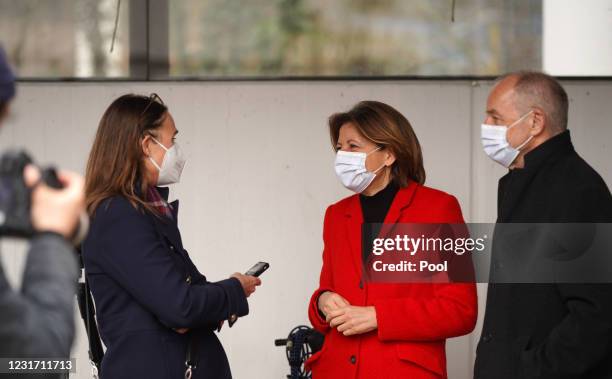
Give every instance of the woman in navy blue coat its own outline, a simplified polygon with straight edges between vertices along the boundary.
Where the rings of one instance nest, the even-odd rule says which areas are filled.
[[[178,200],[168,204],[168,189],[159,186],[178,182],[185,161],[174,139],[177,132],[172,116],[157,95],[148,96],[126,95],[114,101],[102,117],[87,165],[86,182],[86,201],[92,221],[89,234],[83,245],[83,260],[96,307],[101,338],[107,348],[102,364],[101,377],[111,379],[132,378],[165,379],[185,377],[188,350],[192,351],[193,378],[231,378],[230,367],[224,350],[215,334],[225,319],[232,324],[239,317],[249,313],[247,298],[261,282],[257,278],[236,273],[226,280],[211,283],[198,271],[183,246],[177,224]]]

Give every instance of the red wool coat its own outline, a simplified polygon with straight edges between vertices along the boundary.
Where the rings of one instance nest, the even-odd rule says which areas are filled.
[[[389,378],[434,379],[446,378],[445,339],[470,333],[475,326],[477,314],[477,298],[475,285],[471,283],[454,284],[440,283],[365,283],[360,287],[362,266],[361,235],[362,213],[358,195],[353,195],[329,206],[325,214],[323,237],[324,241],[323,262],[319,287],[311,297],[308,314],[314,328],[325,334],[325,342],[322,349],[308,360],[307,365],[313,372],[313,379],[340,378],[362,378],[366,379]],[[411,182],[407,187],[399,190],[385,219],[385,224],[400,223],[464,223],[461,210],[455,196]],[[350,304],[358,306],[375,306],[378,329],[365,334],[346,337],[330,327],[320,315],[317,306],[318,297],[324,291],[333,291],[347,299]]]

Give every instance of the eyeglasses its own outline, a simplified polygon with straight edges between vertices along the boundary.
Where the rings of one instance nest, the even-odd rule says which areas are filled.
[[[160,98],[158,94],[154,93],[151,93],[149,97],[149,102],[141,114],[142,117],[148,110],[152,104],[156,102],[159,104],[164,105],[164,103],[162,99]]]

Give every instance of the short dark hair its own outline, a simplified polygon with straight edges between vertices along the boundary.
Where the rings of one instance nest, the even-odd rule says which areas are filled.
[[[568,119],[568,112],[569,102],[567,93],[560,83],[553,77],[545,73],[536,71],[519,71],[507,74],[501,78],[514,77],[517,79],[514,87],[514,91],[518,96],[518,102],[524,109],[536,106],[542,109],[549,118],[553,131],[557,132],[561,132],[567,129]]]

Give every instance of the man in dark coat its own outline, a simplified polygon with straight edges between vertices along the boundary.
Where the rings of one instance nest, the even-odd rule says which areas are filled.
[[[612,223],[612,196],[604,181],[575,151],[567,128],[568,98],[564,89],[554,78],[538,72],[519,72],[506,75],[497,82],[487,101],[487,117],[483,126],[483,144],[488,155],[511,170],[498,181],[498,223],[532,223]],[[489,283],[484,324],[477,350],[474,379],[595,379],[612,378],[612,285],[603,283],[584,284],[561,282],[533,283]],[[496,143],[492,126],[506,126],[504,142]],[[493,243],[492,271],[502,266]]]
[[[68,359],[74,336],[74,301],[78,268],[74,248],[66,241],[72,234],[84,209],[83,179],[76,174],[62,173],[60,179],[66,187],[62,190],[54,190],[42,184],[37,185],[33,190],[31,219],[37,233],[31,240],[20,291],[13,289],[6,279],[2,265],[0,265],[0,358]],[[0,47],[0,125],[9,111],[9,103],[15,95],[15,80],[6,59],[3,51]],[[25,173],[25,182],[32,187],[41,175],[36,168],[28,167]],[[39,378],[59,377],[61,374],[13,374],[5,373],[0,377]]]

